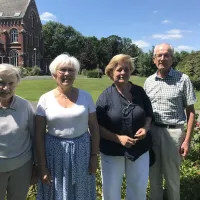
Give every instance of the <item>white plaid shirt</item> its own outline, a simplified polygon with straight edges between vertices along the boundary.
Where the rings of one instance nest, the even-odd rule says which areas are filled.
[[[195,93],[191,82],[188,76],[171,68],[171,69],[167,76],[163,79],[158,77],[156,73],[147,78],[144,85],[144,89],[149,97],[152,104],[155,120],[156,123],[171,124],[173,125],[178,124],[183,124],[186,120],[186,116],[184,111],[186,107],[195,103],[196,99]]]

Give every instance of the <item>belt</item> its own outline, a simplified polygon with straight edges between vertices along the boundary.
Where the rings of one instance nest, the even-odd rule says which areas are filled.
[[[155,125],[159,127],[168,128],[169,128],[173,129],[177,127],[178,125],[164,124],[154,122]]]

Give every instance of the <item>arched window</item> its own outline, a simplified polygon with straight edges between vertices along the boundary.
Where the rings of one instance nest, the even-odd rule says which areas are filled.
[[[18,33],[17,29],[11,29],[10,33],[10,37],[12,44],[14,42],[18,42]]]
[[[32,11],[30,15],[32,26],[33,29],[35,27],[36,17],[34,12]]]
[[[16,50],[11,50],[9,54],[10,60],[10,64],[15,65],[13,66],[18,66],[18,51]]]

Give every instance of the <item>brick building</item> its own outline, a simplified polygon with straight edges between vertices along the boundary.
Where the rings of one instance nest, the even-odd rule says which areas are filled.
[[[43,68],[43,45],[42,26],[38,12],[36,4],[34,0],[0,0],[0,63],[4,62],[5,63],[9,63],[18,66],[31,67],[37,65]]]

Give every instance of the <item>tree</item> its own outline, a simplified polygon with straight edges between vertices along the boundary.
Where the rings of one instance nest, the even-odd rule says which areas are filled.
[[[76,31],[73,27],[69,26],[66,26],[60,23],[51,21],[43,25],[44,43],[44,54],[45,58],[49,58],[53,59],[54,58],[58,55],[64,52],[68,52],[68,53],[72,54],[77,51],[75,51],[75,46],[71,45],[74,44],[74,45],[77,44],[72,42],[75,41],[76,41],[82,37],[80,33]]]
[[[192,82],[195,89],[200,90],[200,51],[196,51],[198,52],[195,52],[184,54],[184,56],[180,62],[179,62],[177,66],[177,70],[178,70],[186,74],[190,77],[191,82]]]
[[[157,69],[153,61],[153,57],[154,45],[151,50],[150,49],[148,53],[141,53],[139,57],[138,58],[136,66],[137,64],[137,70],[139,75],[142,76],[149,76],[156,72],[156,68]]]

